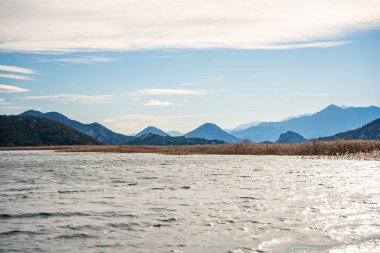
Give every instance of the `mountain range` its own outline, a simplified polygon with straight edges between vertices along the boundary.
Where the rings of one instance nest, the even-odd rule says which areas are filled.
[[[61,123],[92,137],[104,144],[111,145],[126,145],[132,143],[137,143],[141,141],[135,139],[145,135],[150,134],[166,137],[170,137],[170,135],[160,129],[153,126],[150,126],[141,131],[134,136],[129,136],[117,133],[114,132],[98,123],[85,124],[69,118],[64,115],[57,112],[50,112],[44,113],[33,110],[29,110],[19,115],[21,116],[29,116],[45,118]],[[240,142],[240,140],[232,135],[226,132],[216,125],[209,123],[203,125],[183,136],[187,138],[197,138],[197,141],[201,143],[207,143],[198,139],[204,139],[215,142],[217,140],[228,143],[233,143]],[[178,132],[174,132],[174,134],[182,134]],[[178,140],[173,140],[173,142],[178,142]],[[196,139],[191,141],[195,143]],[[169,142],[167,138],[165,142]]]
[[[229,133],[241,139],[256,142],[270,141],[273,142],[277,140],[281,134],[290,131],[296,132],[307,139],[315,139],[320,137],[329,136],[342,132],[358,128],[380,117],[380,108],[375,106],[365,107],[345,107],[343,108],[335,105],[331,105],[314,114],[291,118],[280,122],[263,122],[243,130],[232,131]]]
[[[0,115],[0,146],[32,146],[55,145],[96,145],[100,144],[98,141],[91,137],[61,123],[56,122],[46,118],[27,116],[10,116]]]
[[[109,129],[98,123],[84,124],[78,121],[73,120],[59,113],[55,112],[50,112],[44,113],[34,110],[30,110],[20,114],[20,116],[31,116],[38,117],[47,118],[53,121],[61,123],[74,129],[80,132],[92,137],[97,140],[101,143],[111,145],[122,145],[128,143],[133,137],[113,132]]]
[[[179,132],[173,131],[167,133],[162,130],[152,126],[146,128],[134,136],[130,136],[116,133],[98,123],[85,124],[67,117],[57,112],[51,112],[43,113],[38,111],[30,110],[19,115],[22,116],[31,116],[49,119],[56,122],[64,124],[99,141],[100,143],[110,145],[126,145],[133,142],[138,143],[143,141],[137,139],[149,134],[156,135],[163,137],[172,137],[180,135],[186,138],[202,138],[206,140],[218,140],[227,143],[237,143],[246,140],[253,142],[300,142],[309,139],[316,139],[327,136],[332,136],[339,133],[358,128],[380,117],[380,108],[375,106],[365,107],[340,107],[335,105],[331,105],[316,113],[292,118],[278,122],[248,123],[248,128],[239,130],[225,131],[215,124],[209,123],[204,124],[193,130],[183,135]],[[179,140],[171,140],[165,139],[166,143],[175,143]],[[157,138],[153,142],[157,142]]]

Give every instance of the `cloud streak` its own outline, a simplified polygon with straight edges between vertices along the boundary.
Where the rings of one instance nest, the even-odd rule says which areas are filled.
[[[1,74],[0,72],[0,78],[8,78],[12,79],[25,80],[29,80],[30,78],[26,76],[17,75],[13,74]]]
[[[380,28],[380,1],[376,0],[308,0],[294,0],[290,1],[276,0],[269,1],[259,0],[186,0],[182,1],[160,0],[151,1],[147,0],[116,0],[88,2],[83,0],[68,0],[63,2],[59,0],[2,0],[0,11],[0,49],[16,51],[70,51],[93,50],[126,50],[190,48],[286,49],[313,47],[332,47],[348,43],[338,39],[353,32]]]
[[[148,101],[148,102],[143,105],[147,106],[160,107],[165,107],[172,106],[175,104],[167,101],[151,100]]]
[[[42,60],[42,62],[56,62],[71,63],[86,64],[90,64],[108,62],[115,61],[115,59],[113,58],[108,57],[92,56],[85,56],[87,57],[82,57],[64,58],[50,59],[46,60]]]
[[[32,100],[45,100],[63,102],[72,102],[87,103],[85,104],[92,103],[104,103],[113,101],[116,98],[112,95],[94,95],[72,94],[54,94],[52,95],[48,95],[30,96],[26,96],[21,98],[21,99]]]
[[[209,92],[205,90],[200,90],[182,89],[140,89],[142,90],[137,90],[131,93],[132,96],[148,96],[167,95],[202,95],[209,94]]]
[[[15,93],[24,92],[28,92],[29,90],[15,86],[6,85],[0,84],[0,93]]]
[[[31,69],[24,68],[16,66],[0,65],[0,71],[12,72],[26,74],[35,74],[35,71]]]

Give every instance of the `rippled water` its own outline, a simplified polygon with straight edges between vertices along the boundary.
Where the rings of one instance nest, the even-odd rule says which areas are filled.
[[[380,161],[315,160],[292,157],[258,156],[173,156],[150,154],[55,153],[51,151],[21,151],[17,152],[0,152],[0,251],[43,252],[249,252],[344,252],[349,251],[380,252]]]

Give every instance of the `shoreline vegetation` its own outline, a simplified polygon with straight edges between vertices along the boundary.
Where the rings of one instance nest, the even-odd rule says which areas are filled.
[[[0,151],[33,150],[53,150],[59,152],[89,152],[112,153],[152,153],[172,155],[199,155],[203,154],[216,155],[269,155],[290,156],[325,157],[336,157],[358,159],[373,159],[380,160],[380,141],[348,140],[342,140],[338,141],[311,141],[303,143],[294,143],[290,144],[280,143],[264,143],[260,144],[250,143],[226,144],[206,145],[178,146],[119,146],[97,145],[71,146],[40,146],[18,147],[0,147]]]

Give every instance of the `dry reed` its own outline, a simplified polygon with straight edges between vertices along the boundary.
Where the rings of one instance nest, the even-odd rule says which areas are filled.
[[[174,155],[209,154],[232,155],[277,155],[300,156],[345,156],[355,154],[377,154],[376,157],[380,152],[380,141],[344,140],[346,141],[312,141],[304,143],[285,144],[275,143],[256,144],[250,143],[207,145],[179,146],[91,146],[56,146],[28,147],[0,148],[0,150],[55,150],[61,152],[92,152],[115,153],[156,153]]]

